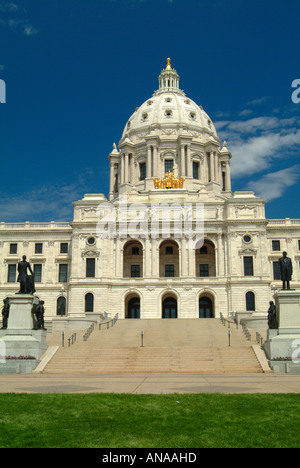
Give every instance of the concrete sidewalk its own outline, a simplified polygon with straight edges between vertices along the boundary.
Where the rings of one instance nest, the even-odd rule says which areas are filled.
[[[92,375],[86,375],[82,374],[62,376],[53,374],[49,375],[43,374],[36,375],[32,374],[1,374],[0,379],[0,393],[115,393],[148,394],[191,393],[292,393],[300,393],[300,375],[282,374],[245,374],[221,375],[207,374],[152,374]]]

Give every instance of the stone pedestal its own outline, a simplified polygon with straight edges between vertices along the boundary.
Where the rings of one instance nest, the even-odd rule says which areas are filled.
[[[6,330],[0,330],[0,356],[33,356],[38,360],[47,349],[46,334],[46,330],[34,330],[33,327],[34,326],[32,312],[34,300],[38,300],[34,296],[26,294],[17,294],[9,297],[10,308],[8,322],[8,326]]]
[[[9,296],[9,300],[10,308],[8,324],[7,330],[32,330],[34,325],[31,311],[33,306],[34,296],[26,294],[17,294],[13,296]]]
[[[297,342],[294,340],[300,340],[300,290],[283,290],[276,293],[274,296],[276,306],[278,325],[278,330],[268,330],[267,340],[264,344],[264,349],[269,360],[279,357],[292,357],[296,347],[299,346],[299,341]]]

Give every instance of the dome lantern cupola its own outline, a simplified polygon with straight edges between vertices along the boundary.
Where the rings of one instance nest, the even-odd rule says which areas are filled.
[[[167,60],[167,64],[166,68],[162,70],[159,76],[159,92],[176,92],[180,91],[179,88],[179,80],[180,78],[176,70],[171,68],[171,60],[169,57]]]

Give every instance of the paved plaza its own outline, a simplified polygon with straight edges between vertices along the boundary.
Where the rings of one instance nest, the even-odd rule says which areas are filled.
[[[7,393],[118,393],[145,394],[197,393],[223,393],[227,394],[234,393],[300,393],[300,375],[284,374],[265,374],[218,375],[174,374],[167,374],[111,375],[85,375],[81,374],[64,376],[60,375],[35,374],[9,374],[0,376],[0,393]]]

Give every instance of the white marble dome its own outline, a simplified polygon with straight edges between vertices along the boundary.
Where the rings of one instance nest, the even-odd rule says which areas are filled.
[[[121,142],[127,138],[134,143],[143,137],[154,134],[163,137],[163,135],[180,134],[187,132],[203,142],[211,141],[220,142],[214,124],[206,112],[191,99],[187,97],[183,91],[179,89],[179,77],[176,70],[172,69],[168,61],[167,68],[162,71],[159,77],[160,89],[153,94],[153,96],[136,109],[134,113],[129,119],[124,129]]]

